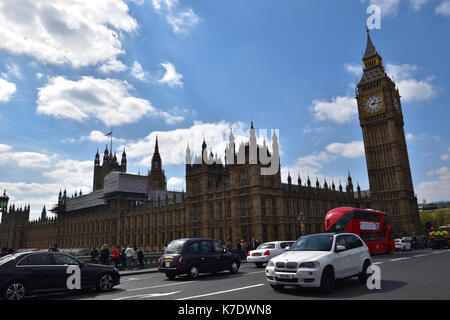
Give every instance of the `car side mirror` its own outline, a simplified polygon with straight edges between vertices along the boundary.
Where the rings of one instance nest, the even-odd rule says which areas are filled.
[[[289,251],[290,247],[291,246],[286,246],[285,249],[285,251]]]
[[[81,261],[79,264],[79,267],[82,268],[86,267],[86,263],[85,263]]]
[[[336,248],[336,250],[334,251],[339,252],[347,250],[345,249],[347,248],[343,245],[337,245]]]

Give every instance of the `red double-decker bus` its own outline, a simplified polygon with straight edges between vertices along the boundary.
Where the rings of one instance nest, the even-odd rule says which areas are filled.
[[[394,235],[391,222],[388,214],[387,213],[370,209],[363,209],[348,207],[341,207],[330,210],[326,215],[325,220],[325,232],[348,232],[357,234],[362,238],[368,247],[371,254],[377,254],[388,253],[395,250]]]

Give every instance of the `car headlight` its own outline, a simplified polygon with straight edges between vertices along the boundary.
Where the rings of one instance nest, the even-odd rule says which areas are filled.
[[[271,259],[268,264],[268,266],[274,266],[275,265],[273,261]]]
[[[313,261],[311,262],[306,262],[300,263],[299,268],[305,268],[312,269],[316,268],[321,264],[317,261]]]

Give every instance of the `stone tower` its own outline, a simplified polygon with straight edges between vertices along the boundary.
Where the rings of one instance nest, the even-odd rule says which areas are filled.
[[[389,78],[385,72],[381,56],[377,51],[370,38],[369,30],[367,30],[367,41],[366,48],[363,58],[363,75],[357,86],[356,96],[360,123],[362,129],[372,204],[374,208],[387,212],[392,218],[394,230],[398,232],[406,229],[410,232],[420,231],[420,227],[417,202],[414,192],[404,131],[404,123],[399,91],[394,82]]]
[[[162,162],[161,157],[159,151],[158,142],[158,138],[156,137],[155,147],[151,165],[151,169],[148,175],[148,185],[151,190],[167,190],[165,173],[162,167]]]
[[[108,151],[107,145],[104,152],[103,161],[100,165],[100,156],[98,150],[95,156],[94,165],[93,192],[94,191],[102,190],[104,187],[104,179],[109,173],[113,171],[126,172],[127,162],[125,148],[122,154],[121,164],[119,165],[116,155]]]

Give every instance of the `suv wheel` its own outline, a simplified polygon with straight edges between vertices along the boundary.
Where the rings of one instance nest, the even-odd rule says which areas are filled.
[[[233,261],[231,264],[230,269],[230,273],[234,274],[238,272],[239,268],[239,266],[236,261]]]
[[[97,287],[97,291],[98,290],[102,292],[110,291],[112,289],[113,285],[113,278],[110,274],[106,273],[106,274],[101,275],[98,281]]]
[[[6,300],[23,300],[27,292],[25,285],[22,282],[18,281],[14,281],[10,283],[6,286],[6,287],[3,294],[3,298]]]
[[[331,267],[327,267],[323,270],[321,278],[320,291],[323,293],[330,293],[334,291],[335,287],[335,278],[334,271]]]
[[[370,264],[369,260],[365,260],[363,264],[362,271],[362,272],[358,274],[358,279],[359,279],[361,283],[366,283],[367,280],[369,275],[367,274],[367,270],[371,263]]]
[[[191,269],[190,267],[188,275],[191,280],[192,280],[196,279],[199,275],[199,271],[197,267],[198,266],[191,266]]]

